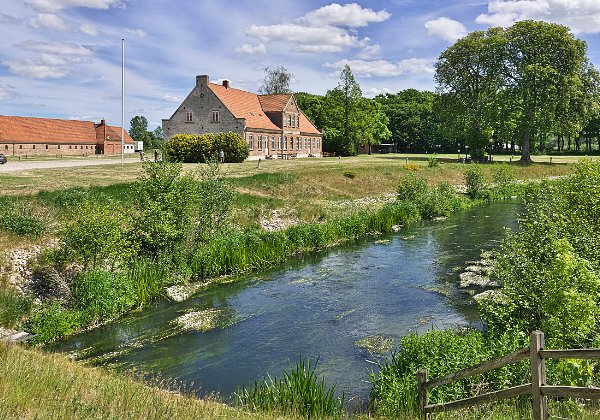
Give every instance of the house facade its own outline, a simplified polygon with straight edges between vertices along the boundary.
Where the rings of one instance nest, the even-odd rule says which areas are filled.
[[[161,120],[165,141],[177,134],[200,134],[226,132],[235,132],[242,136],[248,143],[250,150],[249,159],[322,156],[322,134],[299,108],[293,94],[269,95],[259,95],[230,87],[229,81],[225,80],[220,84],[211,83],[207,75],[196,76],[196,85],[170,118]]]
[[[103,119],[99,124],[91,121],[81,121],[12,116],[0,116],[0,153],[7,155],[82,155],[107,154],[121,154],[121,127],[109,126]],[[124,135],[125,153],[134,153],[134,141],[125,130]]]

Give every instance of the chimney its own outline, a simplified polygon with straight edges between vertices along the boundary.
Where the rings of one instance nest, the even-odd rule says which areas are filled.
[[[223,80],[222,84],[224,88],[225,87],[227,90],[229,87],[229,80]]]
[[[207,86],[209,82],[209,76],[207,75],[198,75],[196,78],[196,86],[199,87],[203,86]]]
[[[105,124],[105,119],[101,119],[100,125],[105,125],[106,123]]]

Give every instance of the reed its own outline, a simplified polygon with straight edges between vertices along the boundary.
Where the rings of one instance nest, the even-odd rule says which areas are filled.
[[[335,395],[335,386],[327,388],[324,377],[319,378],[316,372],[316,364],[312,365],[310,359],[301,359],[289,372],[284,371],[279,378],[269,376],[260,381],[255,382],[253,386],[249,388],[240,387],[235,395],[235,401],[237,406],[245,410],[269,412],[280,412],[285,414],[298,415],[308,418],[341,417],[343,413],[344,399],[344,393],[338,399]]]

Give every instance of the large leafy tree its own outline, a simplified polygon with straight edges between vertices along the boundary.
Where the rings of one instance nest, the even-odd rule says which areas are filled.
[[[517,123],[517,128],[521,137],[522,160],[530,160],[530,141],[533,134],[547,132],[552,129],[554,121],[563,116],[562,111],[569,110],[577,112],[569,112],[570,119],[585,116],[578,109],[585,104],[577,105],[577,101],[588,101],[584,94],[584,84],[583,80],[587,46],[585,42],[576,38],[565,26],[545,22],[528,20],[516,23],[506,31],[506,73],[504,81],[513,115]]]
[[[130,124],[129,135],[136,141],[144,141],[145,139],[148,128],[148,122],[145,116],[135,116],[130,120]]]
[[[400,150],[411,151],[428,151],[440,146],[442,150],[451,151],[456,150],[456,144],[450,142],[441,133],[438,115],[434,113],[435,93],[426,91],[419,91],[415,89],[407,89],[394,94],[378,95],[375,99],[381,106],[389,121],[388,127],[391,132],[391,139]]]
[[[286,67],[282,66],[276,67],[265,67],[265,76],[262,84],[259,89],[259,94],[288,94],[293,92],[290,89],[290,84],[294,76]]]
[[[499,99],[503,84],[504,64],[506,52],[506,38],[502,29],[492,28],[487,31],[472,32],[444,51],[437,60],[435,79],[440,97],[436,109],[444,122],[446,134],[451,137],[464,140],[471,149],[471,154],[480,157],[492,136],[496,124]]]

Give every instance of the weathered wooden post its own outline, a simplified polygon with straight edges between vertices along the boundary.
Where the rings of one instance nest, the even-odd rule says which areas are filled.
[[[426,419],[429,417],[425,411],[425,408],[428,404],[428,393],[427,389],[424,385],[427,381],[427,369],[423,369],[417,372],[418,397],[420,414],[421,418]]]
[[[544,347],[544,334],[540,331],[533,331],[531,334],[530,355],[531,367],[532,394],[532,402],[533,420],[546,420],[548,417],[547,402],[547,398],[542,395],[541,389],[546,383],[546,370],[544,360],[539,353]]]

